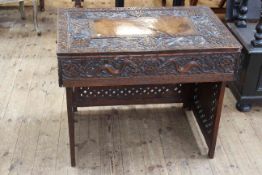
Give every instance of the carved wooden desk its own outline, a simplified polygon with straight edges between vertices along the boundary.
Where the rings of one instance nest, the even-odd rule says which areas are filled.
[[[57,52],[59,71],[59,86],[66,87],[70,142],[71,164],[75,166],[74,118],[74,113],[78,107],[156,103],[184,103],[184,106],[193,111],[209,148],[209,158],[213,157],[214,153],[220,117],[226,81],[233,81],[241,46],[208,7],[175,8],[145,9],[139,8],[91,9],[60,9],[58,19],[58,48]]]

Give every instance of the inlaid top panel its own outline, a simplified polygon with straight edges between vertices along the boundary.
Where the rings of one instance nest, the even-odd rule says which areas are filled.
[[[106,19],[108,18],[95,20],[91,24],[91,29],[93,33],[92,38],[111,37],[147,37],[147,35],[151,35],[155,37],[163,35],[169,36],[184,35],[184,36],[189,35],[196,35],[197,33],[192,24],[191,20],[185,17],[163,16],[154,18],[150,17],[133,18],[123,19]]]
[[[187,50],[192,51],[218,51],[229,49],[238,51],[241,47],[233,36],[208,7],[175,7],[173,8],[120,8],[98,9],[60,9],[58,17],[58,55],[67,54],[86,54],[105,53],[156,52],[169,51],[178,52]]]

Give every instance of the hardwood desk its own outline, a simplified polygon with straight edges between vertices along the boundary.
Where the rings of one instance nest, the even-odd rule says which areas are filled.
[[[156,103],[184,103],[184,107],[193,111],[209,148],[209,157],[213,159],[219,123],[225,87],[225,82],[233,80],[238,66],[238,62],[241,46],[208,7],[178,7],[176,8],[161,8],[157,9],[133,8],[91,9],[60,9],[58,17],[58,47],[57,51],[59,72],[59,85],[66,88],[71,158],[71,164],[75,167],[74,113],[78,107]]]

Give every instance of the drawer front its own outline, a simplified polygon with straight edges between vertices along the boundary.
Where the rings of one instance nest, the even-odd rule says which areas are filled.
[[[168,55],[162,54],[132,55],[105,56],[59,57],[59,71],[60,85],[63,86],[69,82],[86,81],[92,82],[96,80],[101,82],[101,80],[123,80],[128,79],[129,81],[133,80],[135,82],[139,79],[171,79],[175,77],[183,81],[183,77],[191,78],[193,83],[195,75],[199,78],[203,75],[203,81],[211,81],[205,78],[212,78],[212,81],[222,81],[223,77],[227,76],[226,81],[230,80],[229,76],[233,81],[234,73],[238,65],[238,61],[239,53],[231,53],[223,54],[209,54],[201,55],[197,54],[187,55]]]

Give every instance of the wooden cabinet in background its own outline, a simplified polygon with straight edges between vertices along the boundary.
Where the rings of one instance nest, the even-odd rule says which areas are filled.
[[[226,17],[228,22],[227,25],[231,30],[232,32],[241,43],[243,46],[241,57],[241,64],[236,81],[230,84],[230,88],[237,100],[236,106],[239,111],[246,112],[250,111],[253,103],[262,101],[262,20],[258,18],[261,16],[261,0],[243,0],[242,2],[233,0],[227,0],[227,12]]]

